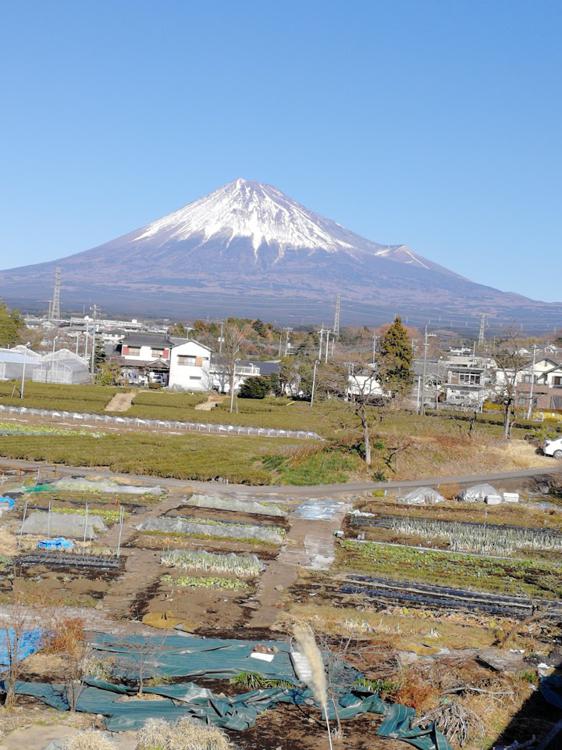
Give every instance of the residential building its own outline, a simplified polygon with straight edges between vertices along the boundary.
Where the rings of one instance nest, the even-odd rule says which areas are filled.
[[[211,348],[193,340],[189,340],[177,345],[172,345],[169,358],[169,377],[168,384],[169,388],[179,389],[191,391],[209,391],[212,387],[211,364]]]
[[[230,393],[230,379],[231,370],[229,362],[223,357],[218,356],[211,361],[210,372],[211,388],[222,393]],[[235,364],[234,383],[234,388],[236,392],[246,380],[251,377],[256,377],[262,375],[260,364],[247,360],[237,360]]]
[[[447,376],[444,384],[445,396],[445,403],[452,406],[463,408],[476,408],[481,409],[484,401],[495,393],[496,375],[497,366],[494,360],[488,357],[458,356],[452,356],[443,363]]]

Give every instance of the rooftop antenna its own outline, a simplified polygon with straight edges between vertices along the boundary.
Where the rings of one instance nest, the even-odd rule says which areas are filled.
[[[55,267],[55,276],[53,294],[52,300],[50,301],[49,308],[49,320],[60,320],[61,318],[60,298],[61,286],[61,267]]]

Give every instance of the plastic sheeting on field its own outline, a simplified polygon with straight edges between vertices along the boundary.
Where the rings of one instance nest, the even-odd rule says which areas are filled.
[[[56,481],[47,483],[39,484],[25,488],[25,492],[31,493],[42,492],[52,492],[56,490],[83,492],[95,492],[129,494],[136,494],[140,495],[149,494],[158,495],[163,494],[164,490],[159,486],[146,486],[126,484],[110,479],[91,479],[84,477],[65,477]]]
[[[294,514],[295,517],[307,520],[330,520],[338,513],[344,510],[346,505],[343,501],[339,501],[331,499],[312,499],[304,502],[297,507]]]
[[[423,487],[415,489],[403,496],[399,497],[397,502],[400,504],[415,505],[431,505],[440,503],[445,501],[445,498],[436,490],[430,487]]]
[[[273,544],[281,544],[284,539],[284,529],[276,526],[256,525],[225,521],[220,522],[206,519],[193,519],[178,517],[160,517],[158,518],[150,518],[135,528],[141,531],[154,531],[168,533],[178,533],[218,537],[230,539],[255,539]]]
[[[15,506],[15,499],[12,498],[7,496],[0,496],[0,510],[4,510],[6,509],[10,510],[14,508]]]
[[[22,533],[26,534],[53,535],[80,539],[85,538],[91,540],[96,538],[97,534],[105,532],[107,528],[102,518],[94,514],[90,515],[41,511],[33,511],[25,520],[22,525]]]
[[[483,483],[475,485],[464,490],[459,494],[459,500],[467,502],[485,502],[487,497],[498,495],[497,490],[490,484]]]
[[[259,515],[263,515],[277,517],[284,517],[287,515],[286,511],[274,504],[250,499],[243,499],[230,496],[212,496],[195,494],[187,501],[186,505],[193,507],[213,509]]]
[[[89,678],[79,697],[77,707],[79,711],[104,715],[109,731],[122,731],[139,728],[150,718],[161,718],[171,722],[186,716],[228,729],[242,731],[252,726],[260,713],[281,703],[314,707],[314,700],[309,690],[299,682],[293,668],[288,643],[281,641],[268,641],[263,644],[274,648],[274,659],[270,662],[251,658],[256,644],[250,641],[212,639],[175,635],[148,639],[138,636],[121,639],[116,636],[97,634],[93,643],[98,655],[109,654],[114,661],[115,677],[129,680],[133,685],[138,678],[140,660],[145,664],[144,677],[204,676],[211,678],[227,678],[242,671],[254,671],[266,676],[291,682],[294,687],[273,687],[230,696],[216,694],[191,682],[170,683],[143,688],[145,693],[163,697],[160,701],[137,699],[122,701],[124,695],[135,695],[136,688]],[[334,683],[339,687],[336,697],[339,718],[348,719],[367,712],[383,715],[383,720],[377,732],[379,736],[402,740],[421,750],[450,750],[450,745],[431,723],[427,728],[411,727],[416,711],[402,705],[385,703],[378,695],[354,685],[361,673],[342,661]],[[18,682],[15,689],[19,694],[32,696],[59,710],[69,710],[64,685]],[[335,707],[329,706],[329,718],[335,719]]]
[[[10,627],[7,629],[0,630],[0,668],[9,666],[10,661],[9,646],[14,647],[17,638],[18,644],[18,660],[20,661],[37,652],[40,648],[43,631],[38,628],[28,630],[23,632],[18,639],[14,629]]]
[[[71,540],[64,537],[56,537],[51,539],[45,539],[38,542],[37,547],[38,549],[49,550],[72,550],[74,547],[74,542]]]

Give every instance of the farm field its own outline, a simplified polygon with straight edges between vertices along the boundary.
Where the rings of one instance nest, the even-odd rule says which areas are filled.
[[[487,609],[485,593],[500,604],[509,596],[535,603],[545,599],[555,603],[562,593],[562,563],[557,559],[533,558],[523,545],[512,559],[499,559],[487,554],[464,554],[436,549],[423,552],[412,549],[409,530],[393,529],[399,544],[360,543],[353,537],[366,527],[353,525],[353,519],[391,518],[419,524],[417,540],[425,545],[436,534],[428,521],[459,524],[484,520],[497,530],[509,519],[511,533],[526,533],[527,526],[555,536],[560,526],[555,504],[542,506],[522,487],[525,503],[493,507],[448,501],[437,506],[405,507],[393,495],[311,500],[278,495],[266,486],[241,494],[225,485],[209,494],[194,495],[188,481],[159,486],[155,474],[128,483],[107,476],[56,476],[56,467],[37,474],[4,474],[2,492],[16,495],[16,507],[0,516],[1,567],[0,572],[0,622],[16,603],[57,630],[74,618],[108,638],[148,636],[162,649],[178,628],[192,637],[250,639],[261,647],[271,639],[287,645],[295,622],[309,623],[320,647],[358,672],[351,688],[376,692],[385,701],[411,706],[420,714],[437,709],[451,693],[457,705],[478,717],[463,748],[470,750],[491,750],[500,734],[516,739],[529,731],[542,732],[555,722],[546,705],[539,716],[524,713],[538,680],[536,664],[548,661],[560,629],[554,617],[529,618],[526,610]],[[293,749],[320,750],[324,741],[319,723],[291,705],[269,709],[250,729],[227,730],[239,750],[265,749]],[[370,594],[374,579],[384,579],[416,592],[423,585],[449,586],[478,593],[472,610],[459,597],[443,602],[394,600]],[[381,718],[369,713],[343,722],[342,750],[405,750],[405,743],[374,735]],[[194,676],[196,684],[227,697],[271,686],[257,661],[232,676]],[[41,534],[24,531],[24,515],[35,522],[36,513],[42,515],[44,531],[70,517],[76,530],[73,551],[37,554]],[[55,682],[64,674],[64,656],[39,653],[26,659],[23,680]],[[166,690],[177,689],[165,674],[157,678],[147,672],[147,687]],[[81,528],[96,516],[103,524],[92,539],[82,539]],[[111,659],[95,667],[105,680],[119,680]],[[33,703],[36,718],[48,725],[53,712]],[[490,667],[485,660],[511,659],[509,670]],[[502,701],[489,702],[488,690],[502,695]],[[344,529],[345,540],[334,538],[337,529]],[[373,516],[352,515],[351,510],[377,514]],[[130,686],[128,700],[140,701]],[[466,687],[458,693],[448,692],[460,685]],[[222,439],[211,437],[213,447]]]

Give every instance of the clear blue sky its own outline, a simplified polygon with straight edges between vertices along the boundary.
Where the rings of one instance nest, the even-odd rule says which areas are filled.
[[[562,4],[558,1],[485,0],[287,1],[277,3],[258,1],[197,3],[186,0],[3,0],[0,19],[0,268],[61,257],[91,247],[142,225],[239,176],[271,183],[311,208],[378,242],[406,243],[424,255],[478,281],[546,300],[562,300]]]

